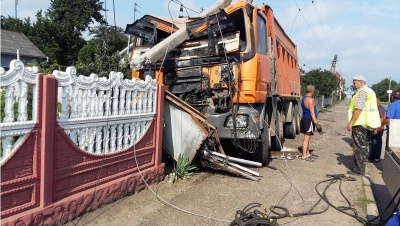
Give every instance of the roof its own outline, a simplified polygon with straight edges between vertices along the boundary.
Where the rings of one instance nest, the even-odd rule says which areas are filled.
[[[23,33],[5,30],[0,30],[1,34],[1,54],[17,55],[17,49],[19,49],[19,52],[20,56],[24,56],[40,58],[44,58],[47,56],[35,46]]]

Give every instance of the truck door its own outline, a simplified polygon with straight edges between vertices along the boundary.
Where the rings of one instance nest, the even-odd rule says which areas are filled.
[[[270,66],[269,64],[270,60],[268,55],[267,44],[267,27],[266,18],[263,14],[259,13],[253,13],[257,17],[252,21],[256,21],[256,41],[258,61],[257,80],[257,91],[259,92],[257,96],[260,98],[257,102],[264,102],[267,91],[267,85],[270,79]]]

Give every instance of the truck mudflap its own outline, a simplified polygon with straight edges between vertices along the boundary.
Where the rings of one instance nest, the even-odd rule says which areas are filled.
[[[164,112],[164,118],[163,139],[162,144],[164,148],[176,161],[180,155],[192,162],[197,158],[200,159],[202,166],[224,171],[249,179],[257,181],[260,174],[236,163],[239,163],[258,167],[262,167],[261,163],[235,158],[225,155],[219,139],[217,129],[207,122],[207,117],[203,114],[168,91],[165,91]]]

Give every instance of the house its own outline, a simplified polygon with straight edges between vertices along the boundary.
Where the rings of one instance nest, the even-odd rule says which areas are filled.
[[[17,58],[17,51],[19,51],[19,59],[25,64],[35,60],[38,61],[45,59],[46,55],[35,46],[23,33],[5,30],[0,30],[1,36],[1,66],[7,70],[11,61]]]

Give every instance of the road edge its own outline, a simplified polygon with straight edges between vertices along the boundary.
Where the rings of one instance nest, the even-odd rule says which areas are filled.
[[[375,198],[372,191],[371,184],[371,176],[368,174],[367,174],[363,177],[364,188],[367,200],[370,200],[374,202],[368,202],[367,205],[367,220],[369,221],[375,218],[379,215],[379,213]],[[375,223],[379,223],[379,218],[378,218],[371,222]]]

